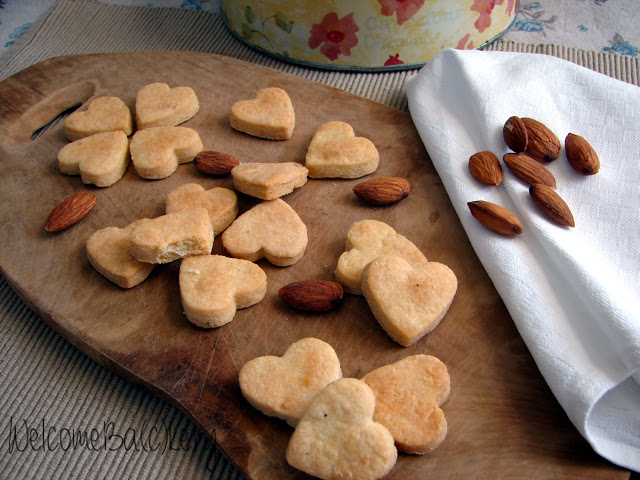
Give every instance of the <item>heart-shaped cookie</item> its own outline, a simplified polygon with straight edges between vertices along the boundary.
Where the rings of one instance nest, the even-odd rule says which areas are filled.
[[[272,87],[260,90],[257,94],[255,99],[238,101],[232,105],[230,116],[230,126],[237,130],[257,137],[275,140],[287,140],[292,136],[295,125],[295,115],[293,106],[287,92],[280,88]]]
[[[238,214],[238,203],[236,194],[232,190],[221,187],[215,187],[206,191],[201,185],[191,183],[182,185],[176,188],[169,193],[166,199],[166,213],[168,214],[199,207],[204,208],[208,211],[215,236],[222,232],[231,224]]]
[[[299,421],[315,395],[330,383],[342,377],[339,359],[330,345],[316,338],[304,338],[290,345],[283,357],[265,356],[256,358],[244,364],[239,374],[239,382],[242,393],[249,403],[268,416],[274,416],[284,420],[293,426]]]
[[[88,184],[93,184],[99,187],[107,187],[117,182],[123,175],[126,170],[129,160],[129,142],[125,133],[121,131],[111,131],[97,134],[77,140],[64,146],[58,153],[58,164],[62,173],[70,175],[80,175],[83,183]]]
[[[137,261],[129,252],[130,240],[130,233],[133,228],[146,220],[142,219],[135,222],[124,228],[108,227],[97,231],[88,238],[86,245],[86,249],[89,261],[96,270],[108,279],[123,288],[132,288],[146,279],[156,265]]]
[[[361,283],[362,270],[369,262],[382,255],[393,254],[404,257],[413,267],[427,263],[427,259],[421,251],[410,241],[395,231],[392,227],[382,222],[375,220],[366,219],[353,224],[348,231],[345,246],[345,251],[339,258],[335,272],[336,280],[341,283],[347,292],[358,295],[362,294]]]
[[[266,292],[267,279],[264,271],[257,265],[248,261],[217,255],[202,255],[184,258],[181,263],[179,277],[180,291],[183,309],[188,320],[198,326],[206,328],[219,327],[232,321],[237,309],[249,307],[262,300]]]
[[[131,232],[129,252],[139,261],[150,263],[167,263],[177,259],[193,255],[202,255],[211,253],[214,238],[213,231],[207,210],[203,208],[198,207],[161,216],[144,222],[134,227]]]
[[[189,87],[179,87],[171,88],[165,83],[154,83],[145,86],[138,91],[136,98],[136,125],[138,130],[154,127],[167,126],[175,126],[193,117],[199,111],[199,101],[193,89]]]
[[[265,200],[272,200],[283,196],[290,193],[296,188],[302,187],[307,181],[307,176],[308,170],[301,164],[294,162],[284,162],[280,163],[243,163],[233,168],[231,172],[234,186],[237,190],[248,195]]]
[[[116,97],[107,96],[97,98],[89,103],[87,110],[72,112],[65,120],[65,134],[68,139],[72,141],[99,133],[121,130],[128,136],[133,132],[133,121],[131,113],[128,107],[120,98]]]
[[[331,383],[314,398],[302,418],[298,423],[288,445],[286,456],[287,462],[294,467],[316,477],[327,480],[346,479],[374,480],[383,477],[394,467],[397,457],[397,453],[392,435],[385,427],[373,420],[375,396],[370,387],[363,381],[351,378],[344,378]]]
[[[450,390],[450,380],[446,365],[437,358],[429,355],[420,354],[407,357],[390,365],[383,366],[365,375],[363,379],[372,389],[376,397],[374,420],[385,426],[392,434],[398,449],[407,453],[424,454],[435,450],[445,438],[447,431],[447,424],[443,411],[439,408],[448,398]]]
[[[347,123],[339,121],[331,121],[321,126],[314,134],[307,151],[305,165],[309,171],[309,178],[340,178],[355,179],[372,173],[378,168],[379,160],[379,154],[374,144],[369,140],[363,137],[356,137],[352,127]]]
[[[203,145],[199,135],[195,130],[184,127],[167,126],[169,127],[154,127],[137,131],[131,139],[130,147],[131,157],[135,170],[144,179],[161,179],[170,176],[177,168],[179,164],[191,162],[198,153],[203,150]]]
[[[403,258],[395,255],[385,255],[375,259],[366,266],[362,273],[362,287],[363,293],[375,317],[383,328],[395,341],[404,346],[410,346],[437,326],[450,307],[457,289],[457,278],[450,268],[441,263],[431,262],[414,267]]]
[[[305,225],[295,211],[287,203],[280,199],[260,203],[238,217],[222,235],[222,243],[226,250],[234,257],[254,261],[265,258],[274,265],[281,266],[292,265],[302,258],[308,242],[307,230]]]

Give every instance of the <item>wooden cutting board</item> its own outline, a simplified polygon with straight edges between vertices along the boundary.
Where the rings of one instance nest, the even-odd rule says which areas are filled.
[[[261,355],[281,355],[292,342],[311,335],[332,344],[341,360],[344,377],[360,377],[371,370],[413,354],[425,353],[437,356],[448,366],[452,381],[451,396],[443,407],[449,426],[448,436],[435,453],[423,456],[402,455],[387,478],[627,478],[629,474],[597,456],[569,421],[548,388],[468,240],[408,114],[320,84],[241,61],[209,54],[173,51],[60,57],[33,66],[0,83],[0,206],[0,269],[20,297],[48,324],[83,352],[126,379],[144,385],[185,412],[251,480],[308,478],[286,465],[285,451],[292,429],[280,420],[264,416],[249,405],[238,390],[238,371],[246,361]],[[188,182],[232,188],[231,178],[209,178],[188,163],[167,179],[150,181],[139,178],[131,167],[117,184],[104,189],[83,185],[79,177],[61,175],[57,166],[57,151],[66,144],[62,120],[39,133],[38,129],[67,109],[104,95],[120,96],[133,110],[137,90],[153,81],[193,87],[202,105],[198,114],[184,125],[199,131],[206,149],[227,152],[246,162],[303,161],[314,131],[330,119],[351,123],[357,135],[372,139],[381,153],[380,168],[369,177],[400,176],[411,181],[411,195],[396,205],[375,208],[359,201],[351,190],[360,180],[313,180],[283,199],[296,210],[309,229],[309,244],[304,258],[292,267],[281,268],[259,261],[268,278],[267,296],[258,305],[239,311],[232,323],[211,331],[192,326],[183,316],[178,289],[178,262],[160,266],[144,283],[130,290],[123,290],[102,277],[89,265],[84,248],[87,238],[99,228],[127,225],[134,220],[164,214],[164,198],[173,188]],[[415,243],[430,260],[448,264],[459,278],[459,289],[448,313],[437,329],[408,349],[397,345],[378,325],[363,297],[347,295],[336,311],[310,315],[290,309],[277,298],[278,289],[289,282],[308,279],[331,279],[349,227],[356,221],[368,218],[384,221]],[[228,120],[231,105],[271,85],[287,90],[297,111],[294,137],[284,142],[262,140],[231,130]],[[43,226],[52,207],[79,190],[96,194],[98,205],[84,221],[58,234],[47,233]],[[239,194],[241,213],[258,201]],[[217,236],[213,253],[225,253]]]

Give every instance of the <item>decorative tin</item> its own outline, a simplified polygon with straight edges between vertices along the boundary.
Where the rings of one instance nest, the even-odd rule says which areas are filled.
[[[263,0],[221,0],[223,18],[231,30],[250,45],[285,60],[323,68],[379,70],[419,67],[445,48],[473,49],[492,41],[508,29],[517,12],[519,0]]]

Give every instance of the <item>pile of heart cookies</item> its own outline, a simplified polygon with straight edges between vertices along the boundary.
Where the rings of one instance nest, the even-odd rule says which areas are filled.
[[[357,136],[350,124],[334,120],[319,126],[309,144],[304,165],[296,162],[241,162],[227,154],[205,151],[197,131],[177,125],[195,116],[200,106],[193,89],[157,83],[145,86],[136,95],[135,134],[132,115],[120,98],[100,97],[90,103],[87,110],[70,115],[64,125],[67,138],[72,141],[58,153],[61,172],[81,176],[83,182],[103,187],[115,184],[125,172],[130,157],[137,175],[148,180],[166,178],[182,163],[193,162],[199,170],[212,175],[231,175],[234,189],[217,187],[206,190],[199,184],[187,183],[174,188],[165,198],[165,214],[155,218],[140,219],[122,228],[108,226],[93,233],[85,243],[89,261],[101,275],[123,288],[133,288],[148,278],[155,266],[180,260],[179,285],[183,312],[190,322],[202,328],[218,328],[234,320],[237,310],[262,302],[267,290],[267,274],[256,262],[263,259],[278,267],[291,267],[304,256],[309,239],[305,223],[283,197],[304,186],[310,178],[360,178],[376,171],[381,157],[371,140]],[[293,343],[282,357],[259,357],[242,366],[239,376],[240,389],[249,403],[265,414],[282,419],[295,428],[285,457],[291,466],[321,478],[379,478],[387,474],[396,462],[398,451],[420,455],[432,451],[443,441],[448,427],[440,406],[449,395],[449,376],[443,362],[429,355],[414,355],[374,370],[361,379],[343,378],[339,359],[331,346],[316,338],[306,338]],[[345,246],[334,271],[335,279],[347,293],[364,296],[377,321],[394,341],[407,348],[434,329],[448,311],[457,290],[457,277],[446,265],[428,260],[424,254],[409,240],[381,221],[366,219],[354,223],[347,232]],[[295,114],[289,95],[279,87],[260,90],[254,99],[238,101],[230,107],[229,126],[251,136],[280,141],[290,139],[295,128]],[[261,200],[239,216],[238,193]],[[214,238],[219,235],[227,255],[212,255]],[[394,203],[408,195],[408,184],[392,195]]]
[[[219,327],[233,320],[237,309],[251,306],[262,300],[266,292],[267,280],[264,270],[254,262],[263,258],[277,266],[289,266],[300,260],[304,254],[308,241],[306,226],[294,210],[280,198],[259,203],[239,216],[237,194],[228,188],[217,187],[207,190],[197,184],[189,183],[175,188],[166,196],[166,214],[152,219],[140,219],[124,228],[108,227],[94,232],[87,241],[86,248],[90,263],[105,277],[123,288],[132,288],[146,279],[156,265],[168,263],[180,259],[179,282],[184,313],[188,320],[203,328]],[[222,231],[222,243],[231,257],[211,254],[215,234]]]
[[[74,112],[65,119],[65,135],[71,142],[58,152],[59,171],[68,175],[80,175],[83,183],[104,187],[112,186],[125,174],[130,158],[138,175],[146,179],[158,179],[165,178],[174,173],[179,164],[191,161],[204,148],[199,135],[194,129],[177,126],[194,116],[199,111],[199,100],[191,87],[170,87],[163,83],[152,83],[141,88],[136,95],[135,116],[136,133],[131,111],[120,98],[111,96],[99,97],[90,102],[87,109]],[[133,138],[128,139],[133,132]]]
[[[441,263],[428,261],[424,254],[407,238],[399,234],[390,226],[380,221],[367,219],[355,223],[348,231],[344,251],[339,258],[335,272],[336,280],[351,294],[364,296],[376,319],[393,340],[406,347],[411,346],[438,325],[450,307],[457,290],[457,278],[449,267]]]
[[[377,479],[387,474],[395,465],[399,451],[411,454],[426,454],[436,449],[446,437],[447,423],[441,407],[450,394],[450,378],[445,364],[435,357],[423,354],[408,356],[392,364],[380,367],[368,373],[361,379],[342,377],[341,364],[335,351],[330,345],[316,338],[304,338],[290,345],[282,357],[264,356],[249,361],[240,369],[239,380],[241,392],[250,404],[263,413],[284,420],[295,429],[290,439],[286,453],[286,461],[295,468],[322,479],[352,478]]]

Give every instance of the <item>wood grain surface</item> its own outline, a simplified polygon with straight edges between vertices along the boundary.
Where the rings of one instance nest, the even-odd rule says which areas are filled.
[[[20,297],[51,327],[92,358],[132,382],[141,383],[182,410],[219,445],[226,456],[253,480],[308,478],[285,463],[285,451],[292,429],[280,420],[263,416],[244,400],[238,386],[238,371],[246,361],[260,355],[281,355],[292,342],[311,335],[332,344],[340,359],[345,377],[360,377],[371,370],[413,354],[425,353],[437,356],[448,366],[452,384],[450,399],[443,406],[449,427],[448,437],[434,453],[423,456],[400,455],[389,479],[450,478],[627,478],[629,473],[598,457],[573,427],[548,388],[468,240],[408,114],[320,84],[233,59],[200,53],[149,52],[61,57],[35,65],[0,83],[0,222],[0,269]],[[179,261],[157,267],[145,283],[125,291],[99,275],[86,260],[85,241],[95,230],[109,226],[123,227],[136,219],[163,215],[165,195],[179,185],[193,181],[206,187],[232,187],[231,179],[207,177],[189,163],[167,179],[152,181],[140,179],[130,167],[118,184],[102,189],[82,184],[80,178],[59,173],[56,154],[67,142],[61,120],[41,132],[37,130],[65,110],[104,95],[120,96],[133,110],[137,90],[152,81],[193,87],[202,105],[198,114],[183,125],[198,130],[206,149],[227,152],[246,162],[303,161],[314,131],[330,119],[351,123],[357,135],[372,139],[381,154],[380,168],[367,178],[398,175],[411,181],[411,195],[396,205],[380,207],[367,206],[351,192],[358,180],[312,180],[283,199],[297,211],[309,230],[309,244],[302,260],[288,268],[275,267],[263,260],[257,263],[267,272],[268,292],[261,303],[238,312],[233,322],[213,331],[191,325],[183,315],[178,288]],[[368,218],[384,221],[416,244],[430,260],[448,264],[459,278],[459,289],[448,313],[436,329],[409,349],[398,345],[378,326],[363,297],[347,295],[335,311],[320,314],[302,313],[288,308],[277,296],[278,289],[289,282],[308,279],[330,279],[352,223]],[[261,140],[230,129],[228,118],[231,105],[271,85],[287,90],[296,110],[296,129],[291,139],[284,142]],[[98,205],[81,223],[54,235],[43,230],[48,214],[61,200],[80,190],[95,193]],[[239,194],[241,213],[258,201]],[[225,253],[218,236],[213,253]]]

